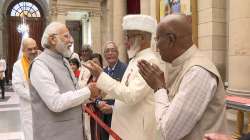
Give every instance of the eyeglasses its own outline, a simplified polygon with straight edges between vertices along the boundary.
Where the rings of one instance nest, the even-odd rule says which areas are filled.
[[[132,38],[134,38],[138,36],[144,36],[140,33],[132,33],[134,34],[130,33],[132,34],[126,33],[125,34],[124,38],[125,36],[124,40],[126,41]]]
[[[32,52],[33,51],[37,51],[39,49],[36,47],[34,48],[27,48],[27,51]]]
[[[104,50],[104,53],[112,52],[111,53],[117,52],[117,49],[113,48],[108,48]]]
[[[62,34],[63,37],[67,39],[72,39],[72,37],[70,33],[69,32],[65,32],[67,33]],[[50,35],[48,36],[51,36],[62,35],[60,34],[55,33]]]

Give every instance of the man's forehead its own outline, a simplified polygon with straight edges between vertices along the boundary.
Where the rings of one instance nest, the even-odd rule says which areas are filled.
[[[35,40],[29,38],[25,40],[24,39],[23,46],[25,46],[29,47],[36,46],[37,45]]]
[[[63,34],[70,31],[68,29],[66,26],[67,25],[62,25],[58,27],[58,30],[59,34]]]
[[[30,42],[32,43],[27,44],[26,48],[37,48],[37,44],[34,42]]]
[[[116,48],[114,44],[112,43],[108,43],[107,45],[106,43],[106,48],[104,49],[115,48]]]

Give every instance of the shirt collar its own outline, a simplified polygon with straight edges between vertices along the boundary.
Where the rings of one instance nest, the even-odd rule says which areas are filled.
[[[197,47],[194,45],[192,45],[189,49],[182,54],[174,60],[173,59],[172,66],[176,66],[185,62],[187,59],[191,58],[191,56],[193,56],[197,50]]]
[[[149,54],[147,53],[152,53],[152,52],[151,48],[147,48],[145,49],[144,49],[138,52],[134,57],[135,58],[136,58]]]
[[[110,69],[113,71],[114,70],[119,60],[117,60],[114,66],[111,68],[109,67],[108,65],[108,72]]]

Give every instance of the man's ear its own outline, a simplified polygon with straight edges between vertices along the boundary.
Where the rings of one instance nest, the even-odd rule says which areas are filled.
[[[167,37],[169,37],[169,41],[168,46],[172,47],[175,46],[176,38],[177,37],[173,34],[171,34]]]
[[[57,43],[57,38],[54,36],[50,36],[48,39],[48,43],[52,45],[53,46],[55,46]]]
[[[176,41],[176,37],[175,34],[171,34],[170,33],[169,38],[171,42],[175,42]]]

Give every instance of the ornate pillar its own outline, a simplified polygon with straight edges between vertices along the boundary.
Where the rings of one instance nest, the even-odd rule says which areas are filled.
[[[90,23],[90,18],[88,13],[86,13],[86,15],[85,13],[81,19],[82,25],[82,44],[91,44],[91,42],[89,42],[89,38],[91,37],[91,35],[89,36],[89,30],[91,22]]]
[[[241,0],[240,2],[236,0],[230,0],[229,3],[229,37],[228,60],[228,87],[227,91],[231,94],[237,95],[240,96],[244,96],[248,98],[250,98],[250,87],[249,72],[250,62],[249,64],[250,56],[250,47],[249,42],[250,38],[249,34],[250,30],[249,21],[250,23],[250,14],[249,16],[250,10],[250,1],[248,0]],[[243,127],[244,113],[239,111],[237,117],[237,126],[238,126],[234,134],[235,138],[239,137],[240,136],[242,127]],[[250,129],[250,124],[248,122],[248,133]]]

